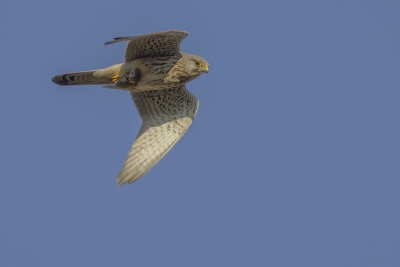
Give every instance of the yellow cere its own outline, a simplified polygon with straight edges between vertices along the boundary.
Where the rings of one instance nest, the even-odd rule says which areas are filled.
[[[208,65],[205,65],[200,68],[206,72],[208,72]]]

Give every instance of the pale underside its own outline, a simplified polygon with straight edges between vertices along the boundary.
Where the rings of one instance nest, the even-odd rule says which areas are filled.
[[[131,183],[138,179],[156,164],[177,142],[185,133],[191,124],[196,114],[198,106],[198,99],[187,90],[185,86],[174,88],[156,91],[138,92],[139,93],[131,92],[132,96],[143,122],[135,141],[132,146],[129,152],[123,167],[117,178],[119,185],[123,185],[125,182]]]
[[[158,75],[157,71],[162,72],[161,63],[154,61],[164,58],[168,58],[172,62],[171,67],[182,57],[179,46],[181,41],[188,35],[185,31],[167,31],[137,36],[116,38],[107,44],[123,41],[128,41],[125,56],[125,64],[121,67],[121,72],[128,72],[139,66],[142,71],[142,84],[148,85],[152,89],[157,89],[146,91],[138,91],[131,88],[131,94],[140,116],[142,120],[142,124],[122,169],[116,179],[120,185],[133,182],[139,178],[149,170],[174,146],[187,130],[191,124],[196,114],[198,106],[198,99],[186,89],[185,85],[179,84],[174,87],[168,86],[155,86]],[[154,84],[146,80],[148,76],[153,78]],[[152,69],[145,66],[151,66],[153,61],[156,68]],[[166,68],[170,68],[167,64]]]
[[[173,147],[189,128],[196,114],[198,106],[198,99],[186,89],[185,83],[197,77],[204,72],[208,72],[208,63],[204,60],[205,65],[200,64],[199,57],[181,52],[180,43],[189,34],[184,31],[166,31],[142,35],[116,38],[105,44],[110,44],[122,41],[128,41],[125,53],[125,63],[116,64],[103,69],[67,73],[58,75],[52,78],[53,82],[60,85],[101,84],[108,88],[129,90],[142,120],[142,124],[122,169],[117,177],[119,185],[134,182],[154,166]]]

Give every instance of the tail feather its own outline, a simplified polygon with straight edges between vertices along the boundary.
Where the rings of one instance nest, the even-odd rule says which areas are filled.
[[[103,84],[110,83],[111,79],[107,77],[98,77],[98,75],[94,76],[95,71],[84,71],[82,72],[76,72],[58,75],[52,78],[52,81],[57,84],[62,85],[74,85],[93,84]]]

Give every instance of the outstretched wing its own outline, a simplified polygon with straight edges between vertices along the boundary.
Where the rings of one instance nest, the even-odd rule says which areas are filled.
[[[152,57],[171,56],[175,54],[179,54],[180,48],[180,42],[189,34],[185,31],[179,31],[175,30],[173,31],[165,31],[159,32],[136,36],[122,37],[118,37],[111,41],[105,43],[105,45],[115,43],[121,41],[129,41],[126,48],[125,57],[125,62],[131,61],[135,59],[142,58]]]
[[[143,122],[135,141],[132,146],[129,152],[123,167],[116,179],[121,186],[127,182],[131,183],[138,179],[154,166],[177,142],[185,133],[191,124],[196,114],[198,106],[198,99],[188,91],[185,86],[175,88],[132,93],[132,96]]]

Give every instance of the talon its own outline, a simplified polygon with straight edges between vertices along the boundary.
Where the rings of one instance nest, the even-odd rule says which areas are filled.
[[[114,83],[121,77],[118,75],[116,75],[112,77],[112,82],[114,82]]]

